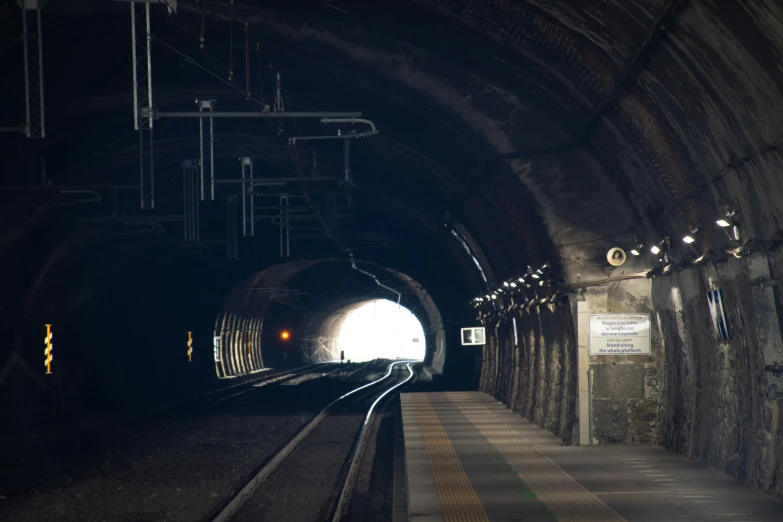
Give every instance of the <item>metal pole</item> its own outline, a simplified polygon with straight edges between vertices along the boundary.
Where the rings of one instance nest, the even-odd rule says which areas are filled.
[[[290,257],[290,214],[289,210],[290,206],[289,204],[289,200],[286,196],[286,253],[286,257]]]
[[[43,67],[42,44],[42,38],[41,17],[40,4],[39,7],[36,11],[38,28],[38,66],[39,84],[40,106],[40,137],[45,139],[45,123],[44,100],[44,84]]]
[[[146,16],[146,40],[147,62],[147,83],[148,107],[150,112],[149,117],[149,128],[153,129],[153,121],[152,114],[153,106],[152,95],[151,62],[151,35],[150,12],[150,3],[145,4]],[[154,209],[154,202],[153,207]]]
[[[242,193],[242,222],[243,236],[247,236],[247,222],[246,199],[246,191],[244,185],[244,181],[246,177],[244,158],[242,158],[242,175],[243,185],[241,193]]]
[[[202,201],[204,198],[204,155],[203,132],[203,119],[199,118],[199,153],[200,183],[201,188],[200,191]],[[200,104],[199,104],[199,112],[204,112]],[[197,99],[195,103],[199,103]]]
[[[347,186],[351,179],[351,140],[346,139],[344,142],[344,179]]]
[[[25,98],[26,124],[25,128],[26,136],[30,138],[31,123],[30,110],[31,112],[30,103],[29,58],[29,43],[28,45],[29,36],[27,20],[27,10],[23,4],[22,6],[23,28],[23,43],[24,65],[25,87]]]
[[[188,206],[187,177],[185,166],[183,164],[182,168],[183,180],[183,236],[184,240],[188,241],[188,221],[187,217],[188,211],[187,212]]]
[[[227,259],[232,260],[232,249],[233,249],[231,241],[231,200],[227,198],[226,203],[226,253]]]
[[[249,214],[250,228],[250,235],[254,237],[255,227],[255,215],[254,192],[254,187],[251,181],[249,188],[250,210]],[[252,160],[249,165],[249,178],[252,180],[254,176],[253,165]]]
[[[154,210],[155,206],[154,179],[154,139],[152,125],[152,121],[150,118],[150,128],[148,132],[149,138],[149,196],[150,204],[149,208]],[[148,8],[150,4],[146,4]]]
[[[233,248],[233,259],[238,261],[239,254],[238,229],[237,225],[238,215],[238,211],[237,206],[236,199],[237,198],[233,197],[232,204],[232,226],[233,230],[232,234]]]
[[[279,244],[280,242],[279,249],[279,255],[282,259],[283,255],[283,198],[282,194],[279,199]]]
[[[140,208],[145,210],[145,189],[146,187],[144,171],[144,137],[143,133],[140,128],[138,132],[139,140],[139,153],[140,183],[139,185],[140,189]]]
[[[195,185],[198,180],[198,174],[194,167],[192,170],[193,183],[194,187],[193,194],[194,222],[194,239],[199,242],[200,239],[200,203],[199,192],[195,189]],[[203,183],[201,183],[200,186],[203,191]]]
[[[215,182],[214,159],[214,128],[213,124],[214,120],[211,116],[209,119],[210,148],[210,198],[213,202],[215,198]],[[211,104],[210,106],[210,113],[213,112]]]
[[[133,87],[134,120],[134,129],[139,130],[138,96],[137,87],[138,83],[137,70],[136,35],[136,25],[135,2],[131,0],[130,4],[131,10],[131,21],[132,43],[132,65]]]

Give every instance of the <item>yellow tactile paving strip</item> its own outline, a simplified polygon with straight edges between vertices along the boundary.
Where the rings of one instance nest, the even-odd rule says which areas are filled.
[[[445,394],[454,404],[481,433],[501,454],[516,472],[518,476],[553,514],[558,522],[626,522],[626,520],[585,488],[547,457],[531,443],[510,427],[469,393],[452,392]],[[432,409],[432,405],[428,402],[428,406]]]
[[[412,399],[420,429],[425,443],[437,490],[443,511],[443,518],[445,522],[490,522],[479,500],[464,471],[455,451],[425,394],[413,394]]]

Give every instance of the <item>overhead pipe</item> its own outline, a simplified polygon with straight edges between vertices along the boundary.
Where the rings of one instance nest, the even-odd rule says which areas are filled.
[[[337,135],[305,136],[289,138],[289,143],[294,144],[298,141],[311,141],[320,140],[343,139],[345,140],[363,138],[375,135],[379,133],[374,123],[370,120],[362,118],[350,117],[322,117],[321,122],[325,124],[332,123],[362,123],[370,126],[370,130],[362,132],[355,132],[343,134],[339,130]]]
[[[183,221],[184,216],[180,215],[144,215],[142,216],[101,216],[77,219],[75,222],[80,223],[117,223],[117,222],[133,224],[151,222],[178,222]]]
[[[124,222],[123,225],[128,226],[143,226],[144,228],[140,230],[132,230],[112,233],[105,236],[106,240],[122,237],[147,234],[158,235],[165,233],[164,228],[159,223],[152,221],[147,222]]]
[[[44,191],[48,190],[67,191],[85,191],[108,190],[139,190],[140,186],[138,185],[95,185],[73,186],[61,186],[39,185],[33,185],[31,186],[0,186],[0,191],[36,191],[40,190]]]
[[[259,178],[255,179],[245,178],[240,178],[236,179],[232,178],[216,179],[217,184],[252,184],[256,186],[278,183],[297,182],[305,181],[309,182],[318,181],[336,181],[332,178],[321,177],[317,178],[309,178],[295,177],[278,177],[274,178]]]
[[[94,196],[92,198],[51,204],[40,206],[36,209],[40,212],[47,209],[64,207],[96,202],[102,202],[103,200],[98,192],[91,190],[63,190],[59,190],[61,195],[74,194],[81,194]]]
[[[320,118],[325,123],[327,122],[323,120],[336,121],[332,118],[344,119],[347,121],[360,121],[361,112],[326,112],[322,111],[318,112],[272,112],[250,111],[216,111],[209,113],[202,113],[195,111],[183,111],[179,112],[165,111],[159,111],[153,109],[150,113],[154,119],[163,118],[265,118],[273,119],[276,118]]]

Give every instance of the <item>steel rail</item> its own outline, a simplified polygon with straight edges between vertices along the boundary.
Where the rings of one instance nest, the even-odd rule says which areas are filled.
[[[360,430],[349,457],[350,466],[344,482],[334,510],[329,519],[332,522],[339,522],[348,514],[347,507],[351,500],[356,483],[356,480],[361,467],[364,453],[372,430],[369,428],[374,420],[375,416],[375,408],[380,401],[390,393],[396,389],[408,383],[415,375],[411,362],[405,362],[406,366],[409,372],[409,376],[403,381],[391,387],[378,396],[370,407]]]
[[[390,364],[384,376],[376,380],[356,388],[342,395],[330,403],[306,425],[295,434],[273,455],[263,464],[261,468],[229,502],[212,518],[212,522],[228,522],[237,514],[253,495],[256,491],[271,475],[297,448],[312,431],[331,413],[333,408],[344,399],[370,387],[382,382],[390,377],[395,366],[401,364],[411,364],[406,361],[398,361]],[[379,400],[398,385],[395,386],[384,392],[372,405],[368,413],[368,417]],[[367,420],[366,417],[361,429],[366,426]]]

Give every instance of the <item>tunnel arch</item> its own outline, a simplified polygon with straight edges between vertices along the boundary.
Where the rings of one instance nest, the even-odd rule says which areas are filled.
[[[230,378],[259,371],[264,368],[264,362],[272,358],[264,352],[264,339],[269,346],[277,333],[265,331],[265,321],[269,311],[287,291],[286,284],[317,267],[323,268],[329,265],[350,266],[347,260],[337,257],[303,261],[292,261],[267,268],[247,278],[232,289],[226,298],[215,322],[215,369],[219,378]],[[385,274],[396,282],[398,296],[379,286],[343,295],[319,295],[322,305],[320,310],[307,313],[294,322],[298,325],[292,335],[292,341],[296,341],[302,362],[321,360],[335,352],[336,334],[346,314],[371,301],[379,298],[396,299],[418,319],[424,330],[426,350],[424,364],[433,374],[442,374],[446,358],[446,334],[441,313],[433,299],[420,283],[402,272],[367,261],[355,260],[356,265],[380,278]],[[367,281],[374,282],[367,275],[362,274]],[[250,341],[244,341],[249,334]]]
[[[580,414],[570,403],[553,406],[546,399],[575,384],[576,336],[580,305],[599,312],[648,311],[658,323],[656,353],[636,368],[646,372],[645,389],[657,395],[658,435],[671,448],[699,456],[766,489],[781,491],[773,473],[782,463],[763,463],[760,455],[783,454],[774,428],[783,411],[776,394],[756,383],[774,380],[754,339],[719,342],[709,336],[705,294],[723,286],[736,303],[730,319],[753,332],[759,317],[774,325],[780,315],[780,294],[759,305],[755,281],[779,278],[783,190],[781,149],[783,93],[783,11],[778,0],[709,2],[588,0],[577,7],[566,1],[434,0],[364,3],[342,0],[303,11],[297,3],[276,1],[234,4],[271,63],[284,74],[287,107],[360,109],[377,122],[382,135],[356,146],[358,215],[377,217],[376,210],[397,220],[387,229],[403,248],[368,252],[368,260],[417,276],[437,297],[442,310],[457,301],[449,316],[448,330],[475,316],[488,328],[490,343],[482,354],[483,390],[503,398],[508,392],[502,373],[514,357],[504,325],[514,318],[531,355],[527,368],[557,369],[540,390],[534,382],[519,405],[529,416],[573,442],[571,427]],[[46,34],[81,47],[47,46],[49,93],[58,93],[47,117],[60,141],[49,143],[48,167],[69,181],[138,183],[138,146],[126,141],[94,159],[116,122],[127,122],[131,109],[122,78],[127,78],[127,7],[96,5],[85,15],[82,2],[58,2],[43,13]],[[62,232],[66,219],[35,214],[35,205],[62,202],[58,195],[36,186],[24,193],[34,218],[2,212],[3,281],[11,288],[6,306],[25,301],[37,325],[51,311],[67,308],[67,297],[100,261],[88,258],[95,250],[73,244],[61,248],[41,231]],[[244,94],[211,84],[184,60],[156,54],[155,94],[160,106],[189,107],[193,98],[214,95],[229,109],[248,110]],[[497,304],[470,309],[466,303],[488,290],[443,223],[462,227],[492,289],[549,260],[560,279],[551,291],[504,294]],[[286,145],[250,124],[227,128],[215,151],[229,173],[238,155],[254,156],[272,173],[289,156]],[[198,155],[192,127],[157,125],[160,178],[179,174],[179,160]],[[210,50],[227,57],[228,6],[181,4],[181,21],[195,29],[206,16]],[[257,300],[246,294],[218,323],[234,329],[259,329],[252,355],[221,361],[231,373],[259,367],[262,327],[237,314]],[[182,313],[176,328],[184,331],[198,314],[195,303],[208,311],[208,329],[212,330],[213,308],[200,305],[211,296],[200,285],[181,284],[168,302]],[[435,258],[440,267],[458,264],[463,269],[448,281],[414,271],[422,245],[447,245]],[[13,183],[35,184],[20,139],[3,149]],[[706,405],[754,413],[726,430],[701,417]],[[636,248],[641,242],[644,253],[613,269],[605,264],[609,247]],[[1,37],[18,35],[16,6],[0,5]],[[247,271],[213,257],[192,264],[231,275]],[[142,283],[145,268],[117,257],[126,273],[111,277]],[[737,240],[714,225],[728,206],[736,217]],[[79,274],[61,289],[48,256]],[[339,152],[323,151],[324,171],[341,169]],[[93,36],[77,43],[69,36],[95,20]],[[178,34],[159,25],[159,40],[179,45]],[[701,377],[681,385],[670,374],[699,371]],[[47,281],[38,287],[16,275],[39,272]],[[38,361],[38,334],[29,333],[30,361]],[[143,312],[130,311],[128,326],[150,320]],[[159,193],[161,206],[179,202],[177,193]],[[180,349],[180,331],[160,343]],[[139,211],[135,195],[119,214]],[[227,341],[239,351],[245,340],[233,333]],[[668,257],[648,253],[663,240]],[[321,244],[314,257],[338,255]],[[99,62],[105,82],[90,79]],[[31,243],[41,258],[27,263]],[[681,241],[694,228],[695,246]],[[195,61],[207,62],[199,50],[190,49]],[[634,366],[628,359],[618,359],[618,369]],[[280,261],[263,255],[257,266]],[[736,457],[732,445],[751,449]],[[127,250],[150,248],[139,241]],[[638,437],[630,428],[619,437]],[[734,368],[725,361],[748,360]],[[167,238],[180,239],[172,226]]]

